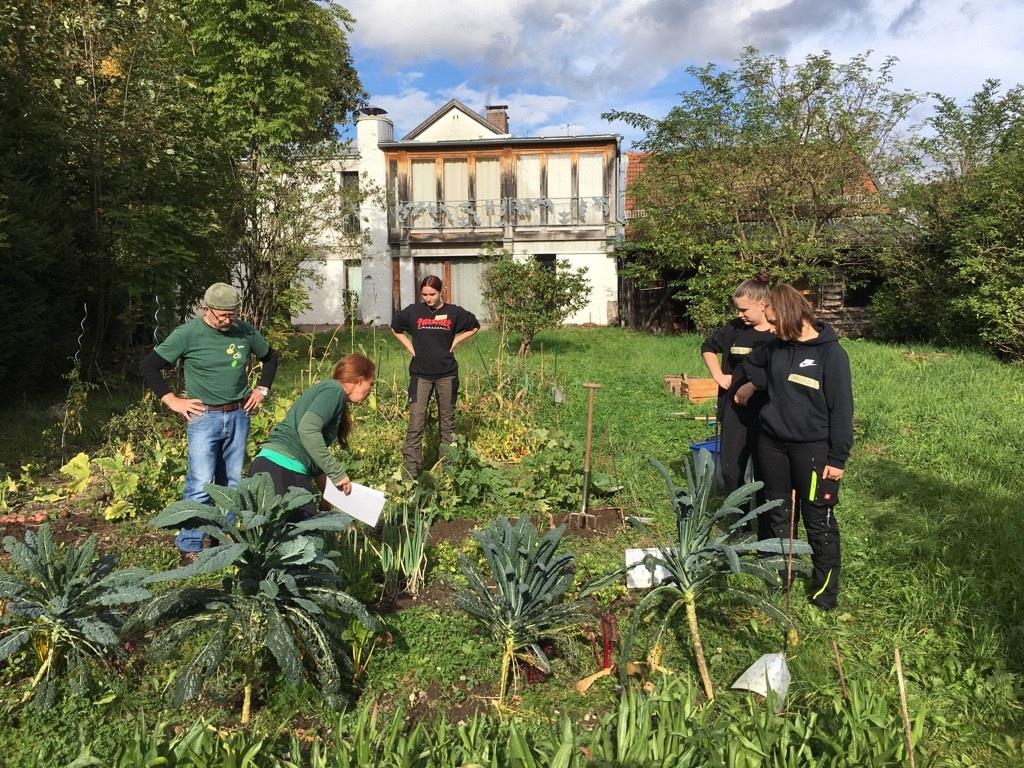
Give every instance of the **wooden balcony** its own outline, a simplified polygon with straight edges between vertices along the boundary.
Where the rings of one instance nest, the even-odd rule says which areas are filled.
[[[607,229],[615,224],[612,200],[607,196],[563,198],[506,198],[459,201],[403,201],[389,210],[389,242],[485,242],[505,239],[546,240],[601,239],[608,237]]]

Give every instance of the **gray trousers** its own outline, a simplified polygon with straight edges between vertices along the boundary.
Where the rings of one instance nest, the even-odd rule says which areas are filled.
[[[439,455],[443,457],[445,448],[453,440],[455,407],[459,385],[458,374],[450,376],[437,379],[427,379],[416,376],[411,377],[408,394],[409,398],[409,424],[403,451],[403,464],[407,472],[414,478],[419,475],[422,461],[422,446],[428,408],[432,393],[437,398],[440,440]]]

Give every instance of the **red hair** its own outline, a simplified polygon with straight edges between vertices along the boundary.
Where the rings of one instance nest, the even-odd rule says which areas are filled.
[[[336,365],[332,374],[332,378],[340,383],[356,384],[361,381],[373,379],[376,367],[374,362],[364,355],[356,353],[344,356]],[[346,404],[343,410],[338,431],[338,442],[344,448],[348,448],[348,437],[351,431],[351,417]]]

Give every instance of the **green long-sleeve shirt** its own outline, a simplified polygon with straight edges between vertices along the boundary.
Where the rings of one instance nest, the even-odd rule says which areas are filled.
[[[272,429],[268,440],[263,447],[292,458],[304,465],[311,476],[324,474],[337,484],[347,473],[327,447],[336,441],[340,422],[346,406],[346,396],[340,383],[330,378],[314,385],[301,394],[289,410],[284,419]]]

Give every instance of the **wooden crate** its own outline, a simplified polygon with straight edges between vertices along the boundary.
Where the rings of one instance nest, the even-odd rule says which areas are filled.
[[[666,385],[672,393],[680,397],[686,397],[690,403],[701,403],[715,400],[718,395],[718,384],[711,378],[701,378],[691,377],[685,375],[668,375],[663,377]]]

